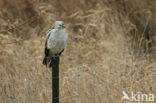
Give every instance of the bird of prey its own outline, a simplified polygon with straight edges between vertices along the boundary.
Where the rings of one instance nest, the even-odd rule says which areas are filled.
[[[56,21],[54,24],[53,28],[47,32],[46,36],[45,47],[45,56],[43,60],[43,64],[47,66],[55,57],[59,57],[64,50],[67,44],[68,36],[68,35],[64,26],[64,22],[62,21]]]

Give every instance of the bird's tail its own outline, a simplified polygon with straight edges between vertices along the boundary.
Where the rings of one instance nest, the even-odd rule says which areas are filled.
[[[49,59],[47,56],[45,56],[42,63],[43,63],[43,65],[47,66],[50,61],[50,57]]]

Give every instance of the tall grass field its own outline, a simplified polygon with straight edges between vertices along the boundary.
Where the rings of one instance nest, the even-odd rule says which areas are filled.
[[[51,68],[45,67],[42,63],[44,56],[45,37],[48,30],[52,28],[53,24],[56,20],[64,21],[68,33],[69,38],[67,47],[60,57],[60,88],[60,103],[156,103],[156,0],[0,0],[0,103],[52,103],[52,85]],[[135,99],[122,99],[124,91],[131,98],[132,92],[136,94]],[[150,101],[151,95],[149,94],[154,94],[154,101]]]

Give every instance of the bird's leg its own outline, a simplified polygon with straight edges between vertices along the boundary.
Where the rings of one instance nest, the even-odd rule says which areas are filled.
[[[61,55],[57,54],[56,55],[55,57],[59,57]]]
[[[58,57],[60,56],[57,54],[56,54],[51,58],[54,59]]]
[[[60,53],[56,54],[55,54],[53,58],[56,58],[60,56],[64,50],[64,48]]]

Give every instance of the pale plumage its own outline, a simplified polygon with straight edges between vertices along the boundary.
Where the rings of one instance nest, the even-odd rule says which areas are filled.
[[[45,49],[45,59],[44,57],[43,63],[44,65],[48,65],[48,64],[51,60],[57,56],[60,56],[61,54],[65,48],[67,44],[68,36],[68,35],[65,28],[64,27],[64,23],[61,21],[56,21],[54,25],[53,29],[48,31],[46,36]]]

